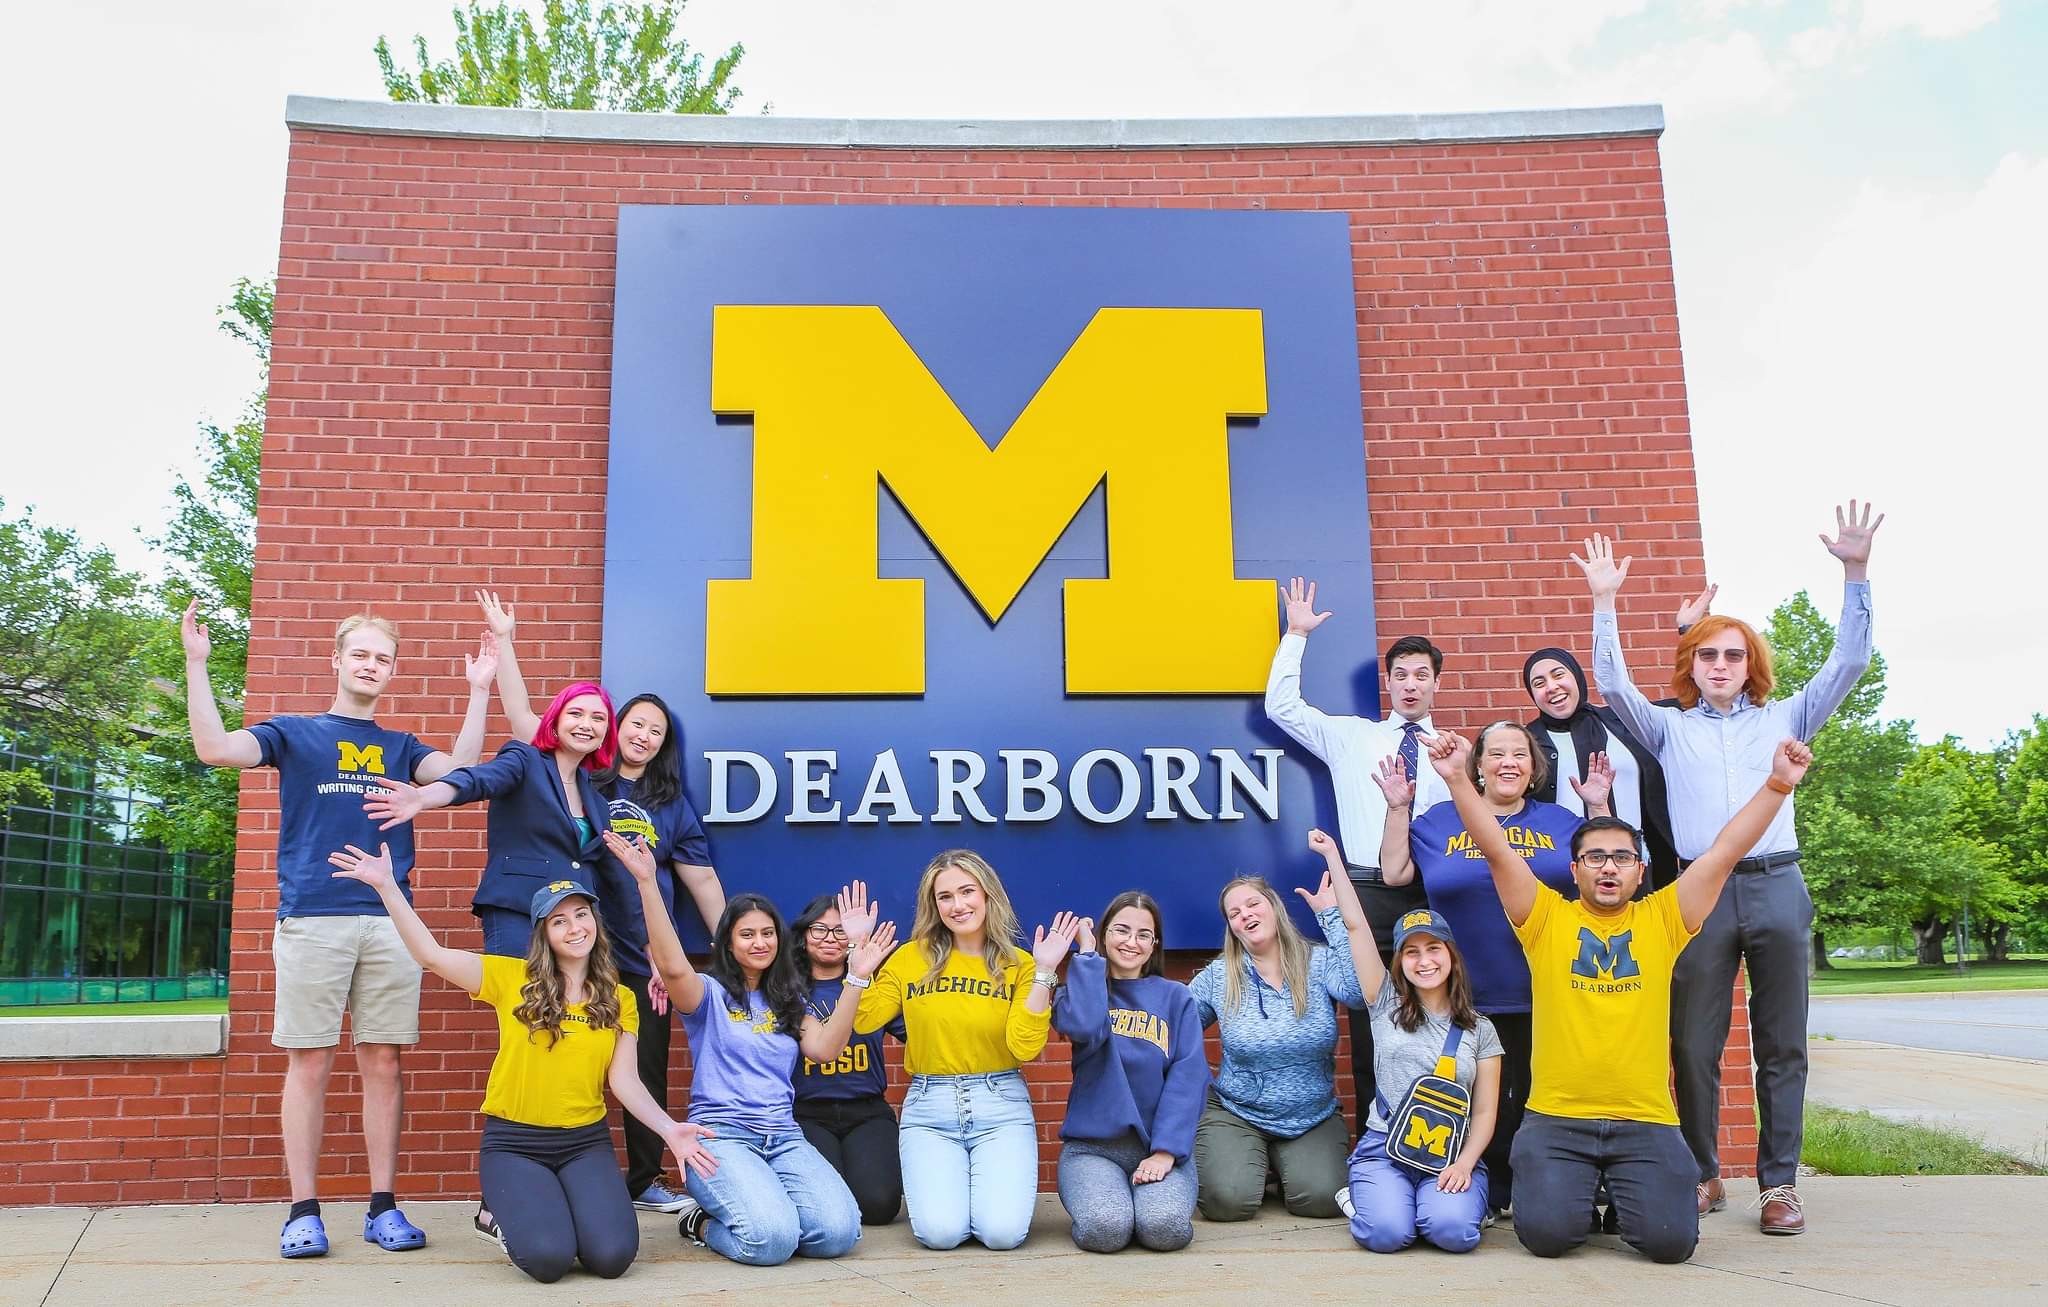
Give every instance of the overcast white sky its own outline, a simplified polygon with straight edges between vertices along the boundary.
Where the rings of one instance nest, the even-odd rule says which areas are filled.
[[[2048,707],[2048,591],[2039,574],[2048,296],[2048,5],[1987,0],[1436,0],[1428,5],[1357,0],[1088,0],[993,6],[946,0],[694,0],[685,30],[708,48],[744,40],[742,112],[897,117],[1237,116],[1663,103],[1670,123],[1662,145],[1710,570],[1724,611],[1757,616],[1803,586],[1833,615],[1840,571],[1815,540],[1837,498],[1869,498],[1890,514],[1873,562],[1878,643],[1892,665],[1888,712],[1982,745]],[[1,326],[8,386],[0,497],[115,547],[132,566],[153,566],[136,533],[165,521],[173,471],[191,467],[198,417],[232,418],[255,383],[247,352],[212,325],[234,279],[273,271],[283,179],[287,93],[381,99],[372,43],[424,31],[438,52],[453,46],[447,0],[213,0],[197,7],[81,0],[16,13],[14,62],[12,201],[0,215],[15,301]]]

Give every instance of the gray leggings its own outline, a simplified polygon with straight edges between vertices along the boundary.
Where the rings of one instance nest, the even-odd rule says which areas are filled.
[[[1132,1171],[1152,1152],[1129,1133],[1113,1141],[1065,1140],[1057,1167],[1059,1196],[1070,1217],[1074,1242],[1084,1251],[1118,1252],[1134,1241],[1148,1249],[1170,1252],[1190,1244],[1197,1186],[1193,1158],[1180,1162],[1160,1181],[1141,1185],[1132,1183]]]

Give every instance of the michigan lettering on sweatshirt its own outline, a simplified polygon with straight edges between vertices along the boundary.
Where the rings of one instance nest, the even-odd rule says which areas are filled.
[[[906,1071],[913,1075],[964,1075],[1013,1070],[1039,1056],[1047,1040],[1051,1012],[1029,1012],[1034,964],[1029,954],[1014,948],[1000,974],[992,974],[984,958],[951,950],[935,976],[930,955],[922,944],[913,942],[898,949],[880,969],[862,998],[855,1024],[857,1034],[878,1031],[900,1016],[903,1020]]]

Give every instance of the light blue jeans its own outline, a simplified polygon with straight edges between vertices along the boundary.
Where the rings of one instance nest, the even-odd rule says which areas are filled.
[[[899,1138],[904,1194],[913,1233],[922,1246],[950,1250],[971,1236],[990,1249],[1003,1250],[1020,1246],[1028,1235],[1038,1188],[1038,1147],[1036,1127],[1027,1086],[1020,1072],[955,1076],[914,1076],[900,1116]]]
[[[708,1215],[702,1235],[708,1247],[733,1261],[750,1265],[779,1265],[795,1255],[832,1259],[850,1252],[860,1237],[860,1212],[844,1181],[792,1124],[786,1131],[756,1132],[727,1123],[711,1122],[716,1135],[703,1143],[720,1165],[710,1178],[688,1170],[685,1187]]]
[[[1488,1175],[1483,1161],[1474,1168],[1470,1187],[1454,1195],[1438,1190],[1436,1176],[1395,1163],[1385,1152],[1386,1134],[1375,1129],[1364,1134],[1349,1159],[1349,1188],[1354,1210],[1349,1226],[1355,1241],[1368,1250],[1383,1253],[1399,1251],[1415,1242],[1418,1237],[1449,1252],[1469,1252],[1480,1240],[1488,1190]]]

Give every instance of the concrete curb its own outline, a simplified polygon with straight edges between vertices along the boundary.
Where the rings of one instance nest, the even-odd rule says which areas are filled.
[[[82,1058],[187,1058],[223,1055],[226,1047],[227,1014],[175,1014],[161,1015],[78,1017],[11,1017],[0,1021],[0,1061],[47,1060]]]

